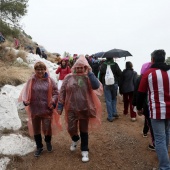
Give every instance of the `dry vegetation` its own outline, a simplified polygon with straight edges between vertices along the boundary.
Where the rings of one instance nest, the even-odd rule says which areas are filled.
[[[17,53],[13,48],[7,47],[8,43],[7,42],[1,45],[0,46],[0,78],[1,76],[0,83],[0,87],[4,86],[6,84],[14,85],[15,86],[24,83],[29,78],[32,73],[33,69],[32,71],[28,66],[24,65],[22,65],[16,62],[16,58],[20,57],[21,58],[26,62],[26,57],[27,53],[25,51],[19,50]]]
[[[31,74],[32,74],[33,70],[28,67],[26,63],[27,61],[26,59],[28,52],[23,49],[23,47],[20,47],[19,51],[15,51],[17,50],[13,49],[12,44],[11,42],[7,40],[5,43],[1,44],[0,45],[0,78],[1,76],[0,83],[0,87],[5,86],[3,85],[8,84],[16,86],[21,84],[27,81]],[[25,45],[26,44],[32,45],[36,43],[31,42],[31,40],[25,38],[25,40],[23,37],[22,41]],[[52,62],[55,62],[55,57],[53,54],[49,53],[47,53],[48,57],[48,60]],[[24,63],[20,64],[21,63],[15,61],[18,57],[23,59]]]

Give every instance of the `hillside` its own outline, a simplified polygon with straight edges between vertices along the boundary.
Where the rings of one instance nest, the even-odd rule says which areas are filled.
[[[20,44],[20,48],[17,50],[16,50],[12,47],[14,46],[13,43],[12,37],[8,37],[5,42],[0,44],[0,78],[1,76],[0,83],[0,87],[4,86],[6,84],[14,85],[18,85],[23,83],[29,78],[32,73],[33,70],[30,69],[27,64],[27,60],[26,59],[29,52],[29,48],[26,47],[33,47],[34,50],[33,51],[35,54],[36,45],[35,47],[35,42],[34,42],[27,36],[23,34],[20,34],[19,38]],[[55,62],[55,55],[51,54],[50,52],[46,52],[48,57],[47,56],[47,60],[52,61],[50,62]],[[20,64],[17,60],[18,57],[23,59],[22,60],[26,63],[24,64]],[[39,45],[42,47],[44,46]]]
[[[8,164],[7,170],[15,170],[13,169],[22,170],[24,169],[29,170],[48,170],[46,169],[55,170],[77,170],[75,169],[88,170],[151,170],[155,167],[157,167],[158,162],[157,157],[155,152],[148,149],[148,145],[150,141],[150,135],[148,135],[148,138],[143,138],[142,134],[143,122],[143,117],[137,117],[137,122],[131,122],[129,115],[124,117],[123,112],[123,106],[122,97],[118,95],[118,108],[119,118],[112,122],[109,122],[106,120],[107,116],[106,105],[103,95],[100,99],[102,103],[103,109],[102,123],[101,127],[98,131],[94,132],[90,132],[89,137],[89,149],[90,147],[89,155],[90,161],[87,163],[81,163],[81,154],[79,146],[76,152],[72,153],[69,149],[71,142],[70,138],[65,128],[60,134],[52,139],[52,144],[54,149],[52,153],[48,153],[45,148],[44,152],[38,159],[34,157],[33,152],[25,156],[19,156],[17,155],[11,156],[11,160],[9,166]],[[8,48],[7,49],[5,45],[0,47],[1,54],[5,54],[0,58],[0,87],[6,84],[17,85],[24,83],[29,78],[33,71],[32,69],[27,66],[27,64],[23,65],[17,62],[15,62],[18,55],[12,48]],[[25,113],[18,113],[22,121],[22,128],[17,132],[24,135],[28,135],[28,131],[25,120],[27,116]],[[27,52],[21,49],[20,50],[20,57],[26,62]],[[62,122],[64,126],[64,112],[62,116]]]

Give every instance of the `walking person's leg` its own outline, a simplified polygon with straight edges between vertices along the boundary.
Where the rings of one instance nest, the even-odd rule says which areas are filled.
[[[170,119],[166,119],[166,143],[167,151],[169,147],[170,133]]]
[[[151,123],[151,119],[147,116],[146,115],[146,120],[148,127],[150,131],[151,136],[151,140],[152,144],[149,144],[148,148],[151,150],[155,151],[155,143],[153,131]]]
[[[75,151],[77,147],[78,142],[80,138],[78,134],[78,121],[73,115],[75,114],[72,112],[68,112],[68,116],[69,115],[67,119],[68,125],[68,129],[67,129],[70,136],[72,140],[71,146],[70,147],[70,151]]]
[[[133,92],[129,92],[128,95],[130,108],[130,113],[131,119],[132,121],[136,121],[136,112],[134,112],[132,104],[133,96]]]
[[[42,121],[42,126],[43,132],[45,136],[45,139],[44,139],[46,143],[46,147],[48,152],[51,152],[52,150],[51,140],[52,136],[51,122],[51,118],[46,119],[48,118],[43,118]]]
[[[113,122],[113,112],[112,99],[111,90],[110,86],[106,85],[104,85],[104,92],[106,104],[107,110],[108,115],[107,120],[111,122],[112,120]]]
[[[143,137],[147,137],[147,134],[149,130],[148,122],[147,121],[147,117],[145,116],[144,122],[143,133]]]
[[[169,141],[170,122],[170,120],[162,119],[156,120],[158,119],[151,119],[151,122],[154,134],[155,140],[155,147],[159,162],[159,169],[162,170],[166,169],[170,169],[170,164],[168,150],[167,146]]]
[[[127,93],[123,93],[123,97],[124,109],[123,114],[126,115],[128,114],[128,107],[129,103],[128,94]]]
[[[34,135],[34,139],[36,144],[37,149],[34,154],[34,156],[39,157],[37,156],[41,156],[40,155],[43,150],[42,138],[41,133],[41,118],[37,117],[33,117],[35,118],[32,118],[32,122]]]
[[[88,144],[88,124],[89,120],[87,119],[80,119],[79,122],[80,135],[81,139],[81,145],[82,157],[82,161],[85,162],[89,161],[88,152],[89,151]]]
[[[117,94],[118,86],[119,85],[116,84],[112,85],[111,89],[112,101],[112,107],[113,109],[112,114],[113,118],[117,118],[118,117],[117,106]]]

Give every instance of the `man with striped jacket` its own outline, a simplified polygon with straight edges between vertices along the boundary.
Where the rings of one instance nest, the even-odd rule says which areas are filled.
[[[155,147],[159,162],[159,169],[162,170],[170,170],[170,164],[168,152],[168,148],[170,135],[170,66],[165,63],[165,56],[166,54],[164,50],[155,50],[152,54],[153,64],[149,70],[143,75],[138,89],[137,100],[137,106],[138,114],[141,116],[143,103],[145,99],[144,98],[145,95],[148,94],[148,101],[151,121],[155,139]]]

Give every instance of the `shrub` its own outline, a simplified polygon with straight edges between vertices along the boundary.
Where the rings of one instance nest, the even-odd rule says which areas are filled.
[[[27,62],[26,57],[27,53],[25,51],[19,50],[17,54],[17,58],[18,57],[22,58],[24,62]]]

